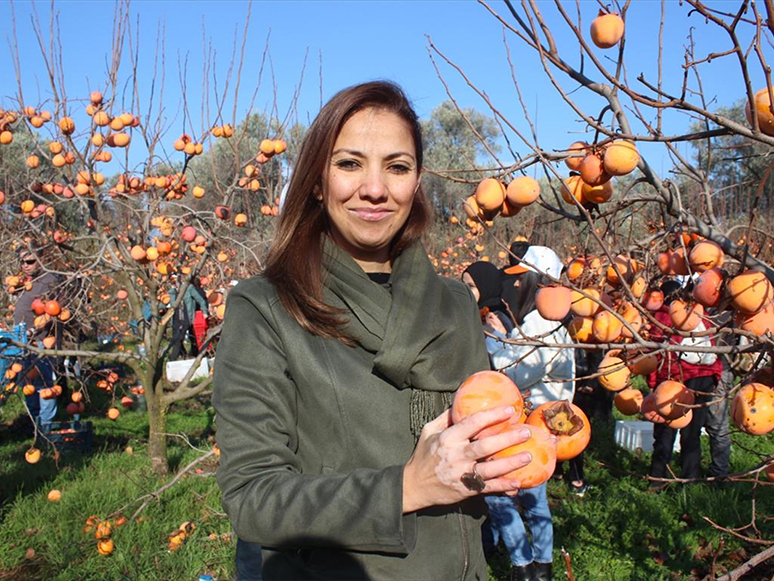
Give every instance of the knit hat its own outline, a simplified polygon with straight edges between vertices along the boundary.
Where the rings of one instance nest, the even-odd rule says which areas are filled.
[[[489,262],[479,261],[472,264],[465,270],[472,278],[479,292],[480,296],[478,303],[479,308],[502,309],[502,305],[500,297],[501,283],[501,272],[496,266]]]

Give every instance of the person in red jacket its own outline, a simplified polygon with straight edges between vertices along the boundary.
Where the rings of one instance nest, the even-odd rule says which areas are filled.
[[[683,353],[670,351],[659,355],[659,363],[657,369],[646,378],[649,386],[652,390],[665,380],[679,381],[694,393],[696,405],[711,402],[722,372],[722,361],[713,353]],[[701,457],[700,432],[707,419],[707,406],[692,408],[693,417],[689,425],[680,430],[681,458],[681,478],[694,479],[701,477]],[[677,431],[665,424],[655,423],[654,428],[654,444],[649,475],[654,478],[671,478],[668,468]],[[665,297],[664,306],[654,314],[656,320],[668,327],[672,326],[668,305],[681,294],[682,288],[676,281],[670,280],[662,284],[661,289]],[[664,331],[654,325],[651,331],[651,340],[679,344],[688,341],[679,335],[665,335]],[[651,490],[659,490],[666,486],[666,482],[655,480],[650,483]]]

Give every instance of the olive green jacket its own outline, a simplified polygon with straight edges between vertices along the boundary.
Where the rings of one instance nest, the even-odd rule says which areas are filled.
[[[481,497],[459,504],[402,515],[402,472],[416,445],[409,426],[410,389],[401,390],[372,373],[374,355],[361,348],[314,336],[302,329],[284,310],[270,281],[260,276],[243,281],[231,291],[215,363],[213,403],[217,413],[217,440],[222,453],[217,479],[222,491],[222,502],[240,539],[263,545],[264,579],[373,579],[428,580],[487,579],[487,569],[481,546],[480,525],[487,509]],[[472,371],[489,368],[476,302],[466,287],[457,281],[445,279],[458,305],[456,312],[441,314],[457,324],[459,333],[478,333],[477,352],[459,354],[471,358]],[[439,398],[438,413],[444,411]]]

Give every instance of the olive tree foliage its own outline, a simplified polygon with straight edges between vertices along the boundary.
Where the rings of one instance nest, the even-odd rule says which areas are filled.
[[[465,215],[461,202],[481,178],[490,173],[483,169],[487,164],[486,159],[491,159],[489,152],[500,150],[496,140],[498,129],[494,119],[472,108],[459,109],[450,99],[433,108],[429,119],[422,121],[424,145],[424,171],[422,181],[423,188],[434,209],[435,225],[431,239],[427,241],[428,249],[434,253],[447,246],[447,239],[457,235],[456,228],[448,222],[452,216]]]
[[[459,212],[459,200],[470,193],[470,184],[481,179],[487,173],[481,170],[481,160],[486,157],[488,151],[496,151],[500,149],[496,141],[499,132],[495,120],[471,108],[459,110],[453,102],[447,100],[431,111],[430,118],[422,122],[423,138],[425,142],[423,188],[441,218],[448,219],[452,213]]]
[[[755,211],[760,221],[755,228],[760,232],[771,232],[774,225],[774,183],[765,177],[773,159],[771,146],[741,135],[726,133],[692,142],[696,165],[704,171],[711,185],[713,201],[719,218],[727,229],[734,228],[739,235],[743,235],[750,215]],[[739,101],[731,106],[718,108],[717,113],[740,124],[746,123],[745,102]],[[768,241],[758,237],[758,249],[769,263],[774,257],[770,237]],[[717,125],[706,120],[703,124],[696,123],[691,127],[695,133],[718,129]]]

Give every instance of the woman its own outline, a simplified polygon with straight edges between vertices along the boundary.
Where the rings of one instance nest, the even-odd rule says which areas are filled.
[[[541,276],[527,267],[519,265],[508,270],[512,278],[507,281],[502,293],[514,317],[515,327],[509,333],[493,318],[490,323],[497,338],[487,337],[487,348],[494,368],[502,370],[513,380],[533,409],[549,401],[572,400],[575,369],[572,350],[542,346],[538,347],[503,342],[504,339],[538,339],[545,343],[571,343],[567,331],[561,323],[544,319],[536,309],[536,298]],[[516,581],[547,581],[552,579],[553,525],[547,498],[547,484],[519,491],[515,500],[507,496],[491,495],[486,498],[490,513],[490,526],[494,545],[502,538],[512,562],[511,580]],[[531,531],[528,538],[519,508]],[[533,265],[540,271],[542,265],[535,261]]]
[[[217,357],[213,402],[217,412],[221,465],[218,474],[223,503],[240,540],[263,545],[264,579],[486,579],[487,572],[480,541],[480,523],[486,509],[480,493],[515,492],[519,482],[503,476],[530,461],[528,453],[486,463],[487,456],[527,438],[527,430],[472,440],[485,427],[514,414],[509,405],[478,413],[452,426],[447,408],[457,386],[470,374],[488,367],[476,306],[463,284],[437,277],[419,240],[429,219],[426,199],[420,187],[422,145],[419,121],[399,87],[384,81],[343,89],[328,102],[306,133],[263,274],[240,283],[230,294]]]

